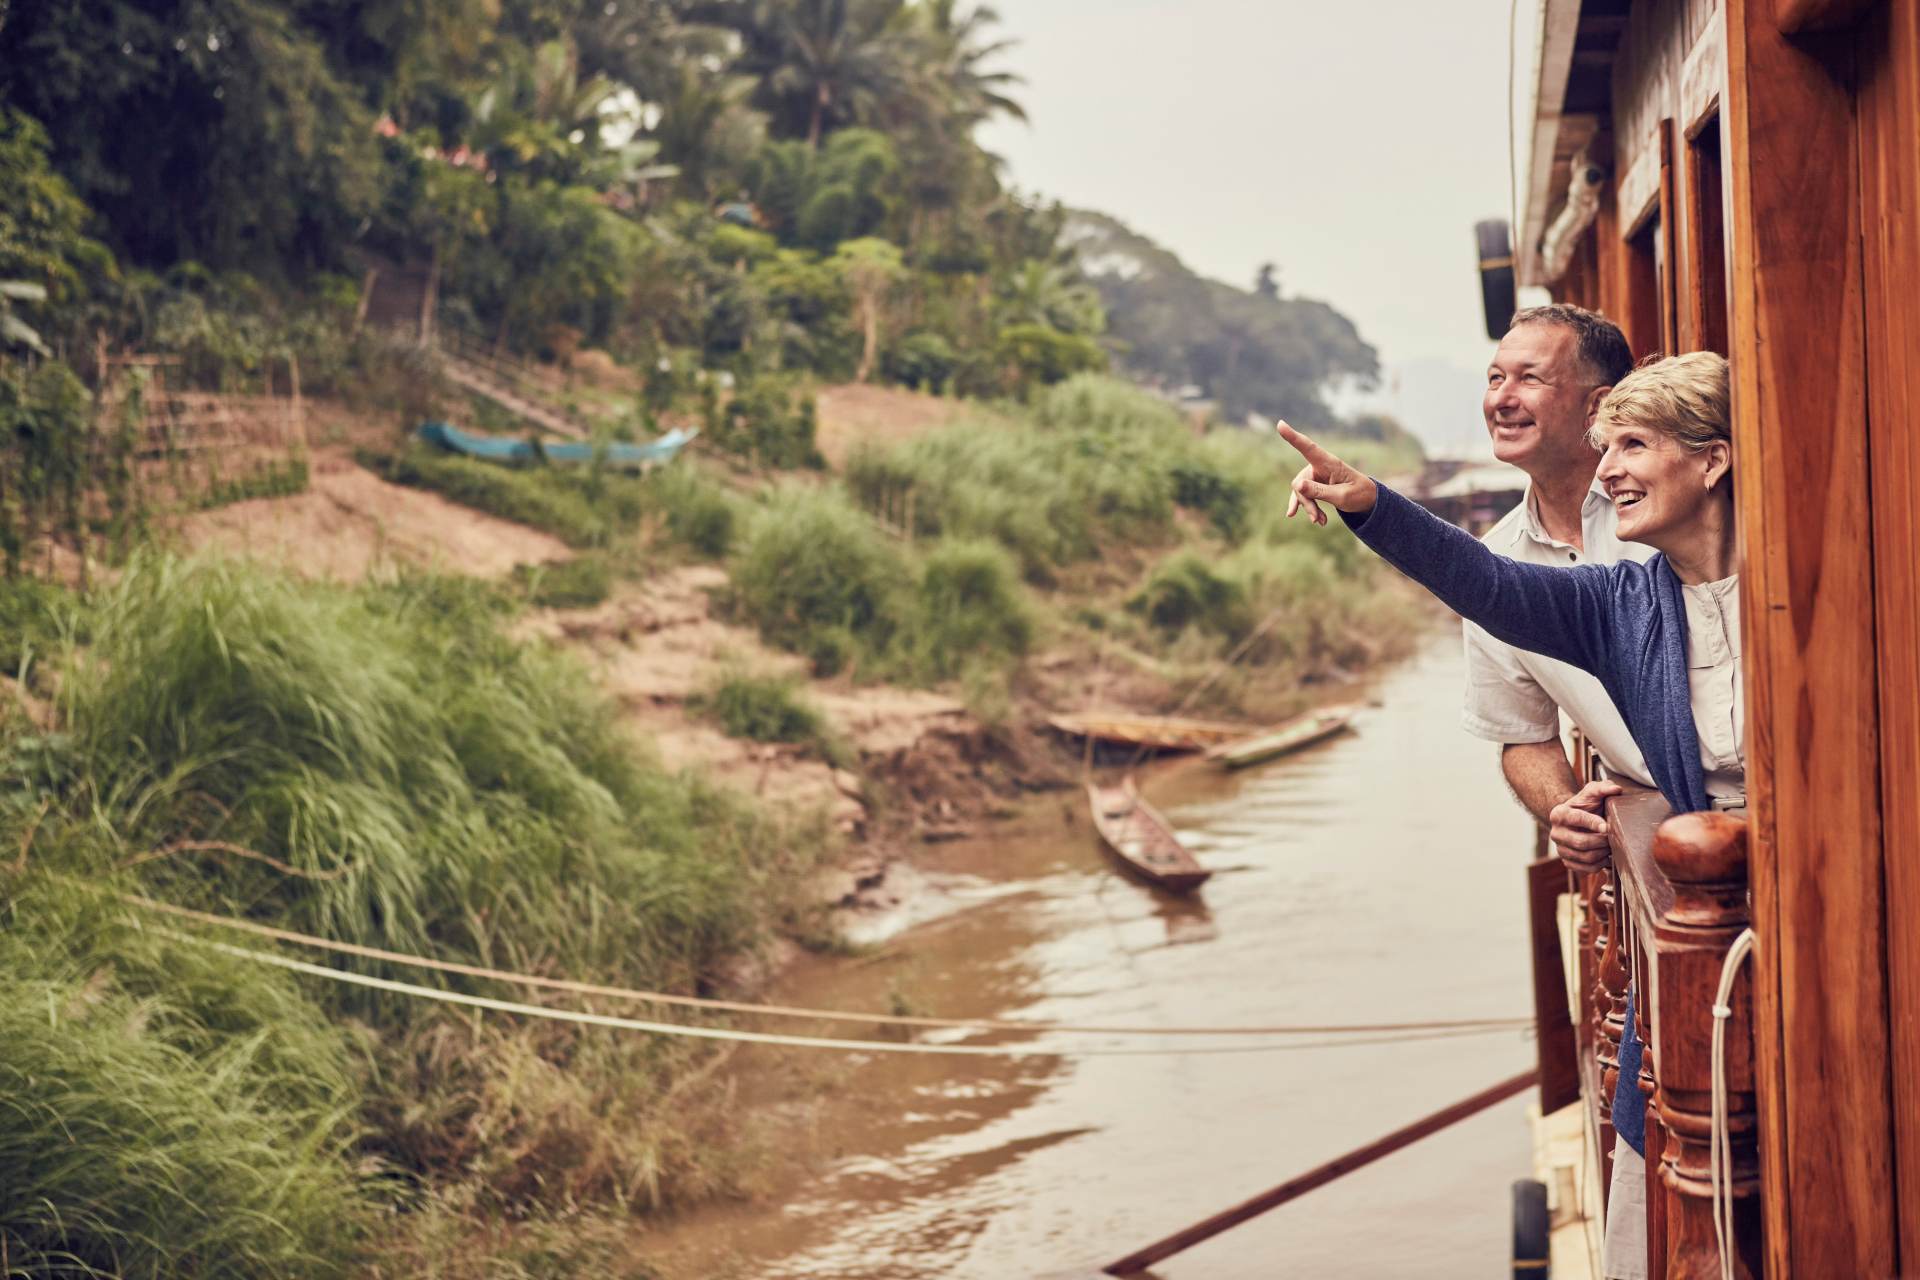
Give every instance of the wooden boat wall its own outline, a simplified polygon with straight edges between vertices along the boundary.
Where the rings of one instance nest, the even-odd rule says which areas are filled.
[[[1730,357],[1742,577],[1748,817],[1662,821],[1659,797],[1624,797],[1612,806],[1612,866],[1572,883],[1558,861],[1536,861],[1532,873],[1543,1108],[1583,1098],[1603,1150],[1629,971],[1647,1053],[1650,1275],[1673,1278],[1720,1274],[1709,1188],[1712,1007],[1728,947],[1750,925],[1757,945],[1731,996],[1728,1031],[1734,1274],[1767,1277],[1920,1274],[1920,358],[1920,4],[1912,0],[1543,0],[1514,265],[1518,280],[1620,321],[1637,356],[1710,348]],[[1575,175],[1597,181],[1589,218],[1568,194]],[[1570,891],[1577,924],[1564,951],[1554,919]],[[1560,964],[1570,965],[1577,1000],[1568,1008]]]

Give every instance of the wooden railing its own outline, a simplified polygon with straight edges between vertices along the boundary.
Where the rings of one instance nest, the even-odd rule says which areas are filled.
[[[1720,1275],[1720,1246],[1715,1226],[1711,1173],[1714,1007],[1728,950],[1750,921],[1745,821],[1721,812],[1672,815],[1658,793],[1632,787],[1608,804],[1610,863],[1594,873],[1573,876],[1580,912],[1574,969],[1582,1007],[1573,1015],[1583,1097],[1600,1144],[1593,1173],[1609,1185],[1614,1137],[1611,1108],[1620,1069],[1620,1046],[1630,997],[1643,1052],[1637,1087],[1650,1098],[1646,1127],[1649,1274],[1655,1280],[1706,1280]],[[1736,1277],[1761,1276],[1761,1222],[1755,1124],[1751,983],[1743,970],[1732,988],[1724,1043],[1732,1212],[1728,1250]]]

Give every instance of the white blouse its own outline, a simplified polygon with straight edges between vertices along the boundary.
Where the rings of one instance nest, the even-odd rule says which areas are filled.
[[[1689,627],[1688,652],[1690,693],[1707,793],[1724,808],[1736,799],[1745,800],[1744,718],[1738,574],[1715,582],[1682,586]]]

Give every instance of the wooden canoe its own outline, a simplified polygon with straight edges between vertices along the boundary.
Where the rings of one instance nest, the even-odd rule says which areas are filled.
[[[1198,751],[1248,736],[1249,727],[1238,724],[1172,717],[1088,714],[1084,715],[1055,715],[1047,721],[1055,730],[1073,737],[1092,737],[1095,741],[1170,751]]]
[[[1087,788],[1094,823],[1106,846],[1127,866],[1148,881],[1174,892],[1191,892],[1212,875],[1181,842],[1164,816],[1139,796],[1129,777],[1120,787],[1104,787],[1089,781]]]
[[[1205,753],[1207,758],[1228,768],[1241,768],[1264,762],[1329,738],[1347,728],[1354,712],[1349,708],[1329,708],[1301,716],[1261,733],[1211,748]]]

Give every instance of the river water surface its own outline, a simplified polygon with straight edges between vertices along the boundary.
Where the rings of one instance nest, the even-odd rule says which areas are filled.
[[[810,1006],[882,1010],[901,1002],[919,1013],[1155,1026],[1383,1022],[1523,1015],[1531,1011],[1524,876],[1533,828],[1503,788],[1493,748],[1458,729],[1462,669],[1456,632],[1448,628],[1371,684],[1355,731],[1294,757],[1234,775],[1189,760],[1146,770],[1141,783],[1217,875],[1190,901],[1173,900],[1120,875],[1098,847],[1079,794],[1051,795],[988,839],[939,848],[917,909],[927,917],[868,959],[808,962],[774,996]],[[784,1109],[807,1140],[775,1173],[762,1201],[697,1212],[643,1242],[678,1275],[923,1280],[1080,1274],[1532,1065],[1531,1040],[1509,1031],[1490,1036],[1241,1055],[1010,1060],[754,1050],[743,1106]],[[1530,1173],[1523,1095],[1168,1261],[1152,1273],[1167,1278],[1490,1276],[1509,1266],[1509,1183]]]

